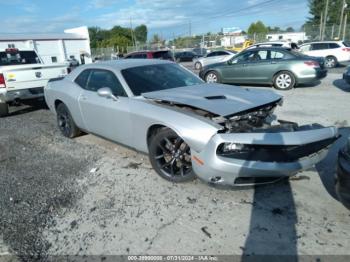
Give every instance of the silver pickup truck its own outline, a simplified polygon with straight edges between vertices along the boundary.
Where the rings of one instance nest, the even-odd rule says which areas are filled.
[[[50,65],[44,64],[38,55],[34,50],[20,50],[13,48],[9,48],[4,50],[0,50],[0,118],[9,114],[9,104],[18,101],[43,97],[43,90],[50,79],[61,77],[67,75],[69,65],[65,63],[49,64]]]

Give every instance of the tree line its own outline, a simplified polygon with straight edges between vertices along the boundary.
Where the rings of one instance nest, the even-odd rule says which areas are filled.
[[[127,47],[135,45],[141,45],[147,42],[147,38],[148,32],[147,26],[142,24],[138,26],[133,29],[119,26],[114,26],[111,30],[103,29],[99,27],[90,27],[89,30],[90,40],[90,44],[91,48],[100,48],[113,47],[121,52],[126,52]]]

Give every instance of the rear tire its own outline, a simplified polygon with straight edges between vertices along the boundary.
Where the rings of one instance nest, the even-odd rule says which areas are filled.
[[[281,71],[275,75],[273,83],[274,87],[279,90],[289,90],[293,88],[295,86],[296,82],[294,75],[290,72],[286,71]]]
[[[333,56],[329,56],[325,58],[325,66],[328,68],[335,68],[338,64],[337,58]]]
[[[61,132],[65,137],[72,138],[76,137],[82,133],[76,125],[66,105],[62,103],[61,103],[57,106],[56,110],[57,114],[57,123],[59,128]]]
[[[174,131],[168,128],[162,129],[151,137],[149,145],[149,158],[153,168],[157,172],[159,176],[169,181],[177,183],[185,182],[193,180],[196,176],[192,169],[191,154],[190,147],[184,142],[182,138],[177,135]]]
[[[195,69],[197,70],[201,70],[202,68],[202,66],[200,62],[196,62],[195,65]]]
[[[9,112],[9,107],[7,103],[0,103],[0,117],[3,117],[8,116]]]
[[[212,71],[208,72],[205,76],[205,81],[208,83],[221,83],[221,81],[220,77],[218,73],[214,71]]]

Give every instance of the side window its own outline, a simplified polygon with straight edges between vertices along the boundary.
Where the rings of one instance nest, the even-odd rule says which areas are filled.
[[[271,51],[271,59],[275,59],[276,61],[276,59],[281,60],[279,59],[284,59],[285,57],[284,53],[276,51]]]
[[[329,48],[328,44],[326,43],[314,43],[316,44],[312,44],[312,50],[324,50]]]
[[[335,49],[341,47],[336,43],[329,43],[329,49]]]
[[[216,55],[220,56],[227,55],[226,52],[222,51],[220,51],[216,53],[218,54]]]
[[[86,84],[88,80],[90,73],[91,70],[85,70],[81,72],[75,80],[75,83],[79,85],[81,87],[85,89],[86,88]]]
[[[107,70],[95,69],[96,70],[92,70],[86,89],[90,91],[94,91],[95,92],[101,88],[106,87],[110,88],[115,96],[126,96],[125,90],[124,89],[119,81],[113,72]]]
[[[216,53],[218,52],[212,52],[208,54],[207,57],[212,57],[216,56]]]
[[[52,63],[57,63],[57,57],[56,56],[52,56],[51,59]]]

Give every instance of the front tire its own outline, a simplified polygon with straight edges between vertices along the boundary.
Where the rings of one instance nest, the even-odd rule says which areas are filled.
[[[220,77],[218,73],[214,71],[211,71],[207,73],[205,77],[205,81],[208,83],[220,83],[221,81]]]
[[[62,103],[61,103],[57,106],[56,110],[57,114],[57,123],[59,128],[61,132],[65,137],[72,138],[76,137],[82,133],[76,125],[66,105]]]
[[[337,66],[338,62],[336,57],[332,56],[329,56],[325,58],[325,66],[328,68],[335,68]]]
[[[168,128],[163,128],[151,137],[149,145],[149,156],[152,166],[157,173],[163,178],[169,181],[177,183],[185,182],[193,180],[196,176],[192,169],[191,154],[190,147],[185,143],[183,139],[178,136],[174,131]]]
[[[279,72],[274,78],[274,87],[279,90],[288,90],[292,89],[295,85],[296,81],[294,75],[291,73],[287,71],[281,71],[283,72]]]
[[[7,103],[0,103],[0,117],[4,117],[8,115],[9,113],[9,107]]]

